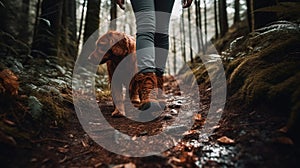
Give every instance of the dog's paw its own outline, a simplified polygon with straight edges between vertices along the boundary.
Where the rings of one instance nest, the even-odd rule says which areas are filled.
[[[124,117],[125,116],[125,112],[122,112],[116,109],[115,109],[113,113],[110,115],[113,117]]]

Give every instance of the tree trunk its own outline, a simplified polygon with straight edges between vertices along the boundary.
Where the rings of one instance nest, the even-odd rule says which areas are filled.
[[[253,0],[246,0],[247,10],[247,18],[249,30],[251,32],[255,31],[254,30],[254,24],[253,9]]]
[[[200,10],[200,5],[199,0],[195,0],[194,2],[195,4],[195,8],[196,20],[195,18],[196,26],[197,29],[196,30],[197,42],[198,52],[202,51],[201,50],[201,44],[200,35],[201,31],[199,23],[199,15],[201,15]]]
[[[234,15],[234,23],[236,23],[240,21],[240,1],[239,0],[235,0],[234,5],[235,12]]]
[[[215,28],[215,39],[218,39],[219,38],[219,34],[218,25],[219,27],[218,20],[218,16],[217,5],[217,3],[218,5],[217,0],[214,0],[214,14]]]
[[[181,20],[181,48],[182,56],[184,60],[185,63],[186,61],[186,52],[185,43],[186,39],[185,36],[186,38],[185,34],[185,30],[184,15],[184,11],[182,11]]]
[[[7,7],[7,5],[6,1],[8,0],[2,0],[3,7],[1,4],[0,7],[0,17],[1,15],[0,24],[0,30],[3,31],[7,32],[7,28],[8,16],[8,11],[6,5]]]
[[[60,0],[43,0],[41,6],[41,14],[38,20],[38,23],[35,36],[34,37],[32,47],[32,55],[35,56],[49,56],[49,55],[53,56],[57,56],[58,54],[58,44],[60,33],[61,24],[61,20],[60,20],[62,8],[62,4]]]
[[[173,52],[174,56],[173,61],[173,66],[174,74],[176,74],[177,69],[176,65],[177,65],[176,59],[177,55],[177,51],[176,40],[175,36],[176,38],[175,24],[173,27]]]
[[[80,19],[79,32],[77,40],[77,44],[79,45],[81,40],[82,34],[83,24],[85,12],[85,9],[87,0],[84,0],[82,5],[81,18]]]
[[[62,38],[59,40],[61,44],[60,47],[62,47],[62,53],[61,54],[68,56],[72,56],[75,58],[76,58],[77,52],[77,34],[76,15],[76,4],[75,0],[64,0],[63,10],[61,18],[62,18],[62,27],[61,31],[63,32],[63,36],[59,37]]]
[[[19,31],[23,33],[20,33],[20,39],[28,44],[29,40],[30,37],[32,36],[30,32],[31,32],[33,31],[29,30],[29,10],[30,0],[22,0],[22,14],[21,18],[22,26]]]
[[[100,0],[88,0],[87,7],[87,12],[85,21],[84,36],[84,42],[86,42],[89,37],[97,30],[98,30],[100,22],[99,18],[100,10]],[[95,38],[97,38],[96,36]]]
[[[227,0],[219,0],[219,16],[220,30],[220,34],[222,38],[228,30],[228,20],[226,6],[227,8],[226,1]]]
[[[110,29],[112,30],[116,30],[117,26],[116,22],[117,14],[117,9],[116,0],[111,0],[110,16]]]
[[[205,39],[204,37],[205,42],[204,40],[205,43],[202,45],[204,46],[203,51],[204,55],[206,53],[207,41],[208,43],[207,34],[207,9],[206,0],[204,0],[203,4],[204,2],[204,31]]]
[[[190,51],[190,59],[192,63],[194,62],[193,57],[192,46],[191,48],[192,44],[192,39],[191,24],[191,15],[190,8],[188,8],[188,21],[189,35],[189,39],[190,47],[189,45]]]

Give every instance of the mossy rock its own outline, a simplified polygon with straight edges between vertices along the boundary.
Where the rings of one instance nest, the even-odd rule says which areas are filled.
[[[288,30],[281,30],[271,31],[266,29],[266,32],[257,33],[255,37],[248,36],[248,38],[243,41],[243,46],[239,46],[239,49],[243,49],[245,51],[235,51],[230,54],[235,54],[239,52],[243,52],[245,53],[243,57],[235,57],[229,54],[230,57],[234,57],[235,59],[229,63],[226,69],[228,84],[228,92],[232,104],[236,103],[240,106],[242,102],[246,108],[258,108],[263,107],[275,112],[285,115],[289,117],[288,127],[292,135],[297,135],[298,128],[300,127],[300,28],[296,29],[292,31]]]

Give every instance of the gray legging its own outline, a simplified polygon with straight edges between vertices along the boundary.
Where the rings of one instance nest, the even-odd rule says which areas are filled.
[[[137,38],[136,42],[137,56],[137,62],[139,71],[148,72],[152,72],[156,69],[163,73],[165,66],[168,54],[169,44],[169,26],[170,18],[172,10],[174,4],[174,0],[130,0],[135,14],[137,29]]]

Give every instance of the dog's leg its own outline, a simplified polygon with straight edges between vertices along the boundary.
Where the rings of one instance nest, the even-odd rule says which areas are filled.
[[[112,86],[112,90],[113,100],[114,106],[115,108],[112,114],[113,117],[120,117],[125,116],[125,111],[123,97],[122,88],[122,84],[116,84]]]

